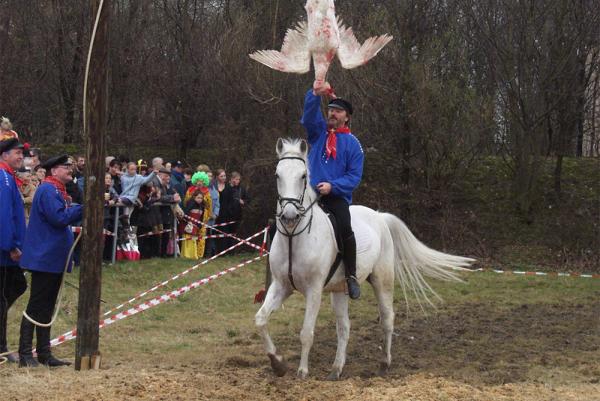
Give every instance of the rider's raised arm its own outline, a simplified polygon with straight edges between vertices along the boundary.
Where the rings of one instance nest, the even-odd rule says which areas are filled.
[[[321,111],[321,98],[313,93],[313,89],[309,89],[305,96],[303,116],[300,121],[307,133],[307,137],[309,144],[313,144],[318,140],[319,136],[326,133],[326,122]]]

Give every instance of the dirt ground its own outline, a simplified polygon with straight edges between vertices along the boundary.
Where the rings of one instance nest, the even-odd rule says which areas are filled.
[[[81,373],[68,369],[23,371],[11,366],[0,369],[2,400],[192,400],[486,400],[600,400],[600,304],[527,304],[499,310],[491,303],[451,305],[428,317],[418,316],[408,318],[402,313],[398,314],[393,349],[393,365],[387,377],[375,376],[380,338],[376,317],[359,322],[354,321],[346,368],[341,382],[324,381],[335,354],[335,329],[321,320],[311,355],[310,378],[304,381],[295,378],[300,348],[296,327],[275,334],[275,341],[288,360],[291,370],[283,379],[273,376],[257,334],[224,336],[221,347],[189,350],[171,357],[155,351],[127,361],[118,354],[106,355],[103,370]]]

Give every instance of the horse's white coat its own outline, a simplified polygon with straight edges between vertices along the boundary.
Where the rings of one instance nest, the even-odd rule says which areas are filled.
[[[430,249],[416,239],[400,219],[392,215],[378,212],[362,206],[352,206],[350,210],[355,234],[358,238],[357,265],[357,278],[362,284],[369,276],[379,305],[379,313],[384,334],[384,342],[380,368],[385,371],[391,365],[391,342],[394,322],[393,301],[395,274],[406,294],[407,288],[415,292],[417,296],[428,301],[427,292],[431,290],[422,275],[448,280],[459,280],[455,271],[471,264],[473,259],[450,255]],[[282,211],[278,206],[278,214],[284,218],[277,221],[278,228],[283,231],[293,231],[296,224],[298,232],[307,225],[312,212],[311,227],[292,239],[292,260],[294,285],[306,298],[305,320],[300,335],[302,350],[298,376],[304,378],[308,373],[308,355],[313,342],[315,325],[323,292],[336,289],[344,284],[344,266],[340,266],[328,285],[323,288],[328,273],[337,253],[334,236],[327,215],[316,205],[302,217],[294,205],[287,203]],[[273,281],[268,291],[263,305],[256,314],[255,321],[263,339],[265,348],[271,359],[273,367],[281,372],[282,356],[278,354],[267,329],[268,317],[292,294],[293,289],[288,276],[289,238],[279,232],[273,239],[269,257]],[[279,162],[277,169],[279,197],[303,199],[303,207],[308,208],[318,195],[304,182],[310,182],[306,164],[296,159],[284,159]],[[345,362],[347,342],[349,337],[350,323],[348,316],[348,296],[342,292],[331,292],[331,299],[337,323],[338,347],[330,378],[339,379]],[[277,151],[279,157],[300,157],[306,161],[307,147],[305,141],[291,140],[278,140]]]

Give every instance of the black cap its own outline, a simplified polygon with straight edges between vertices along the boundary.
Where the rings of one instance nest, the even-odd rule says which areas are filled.
[[[344,110],[350,115],[354,114],[353,113],[353,108],[351,104],[351,103],[344,99],[340,98],[336,98],[336,99],[331,100],[328,105],[329,108],[335,108]]]
[[[59,155],[61,156],[56,156],[49,159],[43,163],[42,162],[41,167],[49,171],[50,169],[60,165],[72,165],[72,164],[69,159],[69,155]]]
[[[176,160],[171,162],[171,166],[172,168],[177,167],[183,167],[183,163],[180,161]]]
[[[29,145],[25,146],[25,145],[20,143],[18,139],[14,138],[10,138],[5,140],[0,141],[0,153],[8,152],[14,149],[23,149],[24,151],[24,155],[27,156],[29,155],[25,153],[26,151],[28,154]]]

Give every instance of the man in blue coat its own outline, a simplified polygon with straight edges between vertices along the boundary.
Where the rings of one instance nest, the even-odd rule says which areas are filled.
[[[346,100],[339,98],[331,100],[328,105],[327,120],[325,120],[320,108],[322,93],[315,94],[311,88],[305,96],[304,111],[301,122],[307,133],[308,141],[311,146],[308,156],[311,184],[321,196],[321,202],[336,218],[343,242],[343,259],[350,298],[355,299],[360,298],[360,287],[356,277],[356,242],[352,228],[349,207],[352,202],[352,193],[358,186],[362,177],[364,155],[360,142],[351,132],[348,125],[353,111],[352,105]]]
[[[0,141],[0,354],[7,353],[7,318],[8,310],[17,299],[25,292],[27,285],[23,272],[19,267],[19,262],[22,252],[26,226],[23,202],[18,185],[19,181],[14,172],[22,167],[24,157],[23,145],[15,138],[6,140]],[[17,362],[17,357],[10,353],[6,358],[11,362]]]
[[[31,289],[30,298],[26,309],[27,315],[37,322],[47,325],[51,320],[67,262],[68,255],[74,240],[70,225],[82,219],[82,207],[78,205],[71,205],[71,199],[67,193],[65,185],[72,180],[72,165],[67,155],[50,158],[42,165],[46,170],[46,178],[37,189],[33,201],[20,263],[21,267],[31,272]],[[21,323],[19,350],[20,367],[36,367],[40,363],[51,367],[71,364],[57,359],[50,352],[50,327],[36,326],[24,316]],[[36,333],[38,361],[32,357],[32,345],[34,329]],[[68,261],[68,271],[70,272],[72,261]]]

